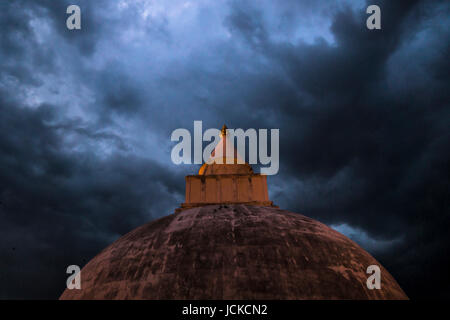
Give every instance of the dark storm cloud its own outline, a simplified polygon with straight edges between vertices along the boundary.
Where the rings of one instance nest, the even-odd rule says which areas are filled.
[[[432,270],[439,271],[441,283],[449,284],[445,269],[448,265],[447,253],[438,258],[440,252],[449,252],[450,244],[444,239],[449,226],[449,178],[450,140],[448,124],[449,113],[448,74],[443,76],[442,70],[448,70],[448,40],[448,18],[443,18],[441,9],[448,13],[449,7],[438,2],[388,1],[379,3],[383,13],[383,32],[369,32],[363,26],[365,19],[364,12],[355,12],[349,8],[339,11],[334,17],[331,28],[336,44],[320,40],[313,44],[301,43],[280,45],[266,40],[263,23],[259,20],[260,14],[245,17],[239,10],[232,14],[233,30],[239,30],[250,45],[255,46],[251,39],[260,39],[258,50],[262,46],[267,57],[282,66],[288,78],[267,80],[270,91],[261,90],[262,98],[256,101],[277,104],[282,112],[281,137],[281,174],[287,174],[303,181],[295,188],[279,183],[290,190],[280,195],[282,199],[287,199],[285,205],[334,225],[349,224],[367,232],[375,239],[392,241],[396,244],[379,254],[382,262],[389,266],[412,297],[426,297],[433,288]],[[419,280],[413,276],[425,263],[428,273]],[[396,81],[394,72],[407,73],[406,83]],[[245,102],[256,107],[253,96]],[[443,290],[435,296],[448,295]],[[398,64],[403,65],[404,70],[398,70]],[[447,28],[442,28],[443,19]],[[419,79],[425,75],[427,80]]]
[[[105,112],[114,113],[129,116],[134,115],[143,108],[145,104],[145,100],[141,91],[142,89],[139,83],[135,82],[132,77],[127,76],[121,69],[120,65],[111,64],[106,69],[99,72],[93,78],[93,83],[97,86],[96,90],[99,94],[100,105],[105,107]],[[107,113],[101,118],[108,117],[108,113]]]
[[[63,129],[66,136],[70,130],[96,140],[117,138],[68,125],[53,127],[54,113],[52,106],[43,105],[34,110],[19,107],[16,101],[2,101],[1,108],[0,128],[2,133],[0,140],[0,169],[1,233],[2,234],[0,280],[2,284],[0,296],[4,298],[37,297],[54,298],[54,294],[64,289],[64,268],[70,264],[84,264],[87,259],[120,235],[145,222],[166,214],[173,202],[179,201],[177,195],[183,192],[178,181],[183,176],[177,177],[165,168],[153,161],[140,159],[133,156],[114,155],[102,161],[91,154],[63,151],[63,142],[59,130]]]
[[[169,139],[171,131],[181,126],[192,130],[193,120],[204,120],[204,129],[226,124],[231,128],[280,128],[280,173],[269,179],[271,198],[281,207],[316,218],[349,235],[368,250],[395,276],[410,297],[448,297],[448,252],[450,156],[449,109],[449,4],[437,1],[377,1],[382,11],[382,31],[368,31],[365,27],[367,4],[361,1],[234,1],[203,4],[199,2],[105,1],[70,1],[82,7],[82,31],[73,33],[65,28],[67,1],[5,1],[0,4],[0,228],[0,298],[58,297],[65,284],[65,268],[70,264],[84,264],[114,239],[147,221],[169,213],[183,200],[183,175],[196,169],[171,165]]]

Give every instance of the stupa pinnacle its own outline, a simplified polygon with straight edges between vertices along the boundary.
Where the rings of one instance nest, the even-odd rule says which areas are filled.
[[[221,136],[225,136],[226,134],[226,130],[228,129],[226,125],[224,124],[221,130]]]
[[[221,130],[221,139],[211,154],[210,158],[201,167],[197,175],[192,175],[186,176],[186,186],[185,201],[177,211],[189,208],[214,204],[243,204],[274,207],[273,202],[269,200],[267,182],[267,176],[254,173],[251,166],[243,160],[231,143],[227,134],[227,128],[224,124]]]

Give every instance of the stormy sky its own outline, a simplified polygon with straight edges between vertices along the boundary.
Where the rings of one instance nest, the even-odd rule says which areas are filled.
[[[277,175],[268,177],[270,198],[283,209],[294,211],[324,222],[359,243],[389,270],[410,298],[449,298],[450,240],[450,108],[449,85],[450,3],[443,1],[334,1],[324,0],[288,1],[127,0],[113,1],[17,0],[0,2],[0,299],[57,299],[65,287],[67,265],[83,265],[115,239],[144,223],[171,213],[184,199],[184,175],[195,173],[199,166],[172,164],[170,133],[177,128],[193,129],[193,120],[202,120],[204,128],[220,128],[225,122],[229,128],[280,128],[280,169]],[[81,6],[82,29],[77,31],[66,29],[66,7],[72,3]],[[381,7],[382,30],[367,30],[365,9],[372,3]]]

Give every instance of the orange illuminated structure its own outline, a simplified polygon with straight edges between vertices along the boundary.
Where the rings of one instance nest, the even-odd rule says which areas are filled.
[[[227,134],[227,127],[224,125],[221,131],[221,139],[213,151],[209,160],[202,165],[197,175],[192,175],[186,176],[186,189],[185,202],[181,206],[181,210],[183,209],[214,204],[228,204],[235,203],[263,206],[274,206],[272,201],[269,200],[267,182],[267,176],[254,173],[251,166],[242,159],[233,145],[229,140]]]

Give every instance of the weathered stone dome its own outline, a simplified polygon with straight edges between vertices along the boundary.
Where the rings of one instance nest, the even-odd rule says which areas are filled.
[[[105,249],[88,263],[81,271],[81,290],[65,290],[60,299],[408,299],[395,280],[373,257],[351,240],[321,223],[301,215],[271,207],[261,207],[239,204],[226,205],[212,205],[188,209],[162,218],[144,225],[125,235]],[[381,271],[381,290],[369,290],[366,285],[368,265],[380,265]]]

